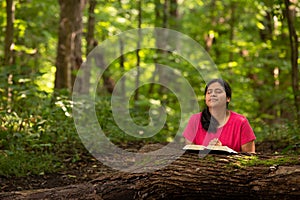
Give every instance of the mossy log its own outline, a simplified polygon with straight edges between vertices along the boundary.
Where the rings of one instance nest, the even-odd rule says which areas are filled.
[[[0,193],[0,199],[102,199],[206,199],[300,199],[300,156],[294,156],[284,162],[284,156],[264,155],[249,155],[245,154],[231,155],[208,155],[201,159],[198,154],[186,153],[169,165],[159,170],[145,173],[126,173],[113,170],[91,181],[80,184],[54,188],[13,192],[6,192]]]

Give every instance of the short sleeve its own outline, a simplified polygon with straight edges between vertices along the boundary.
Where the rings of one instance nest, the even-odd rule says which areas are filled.
[[[256,139],[256,137],[252,128],[250,125],[248,120],[246,118],[243,122],[242,126],[241,135],[241,145],[243,145]]]
[[[193,143],[196,136],[199,125],[200,119],[200,114],[195,114],[191,116],[185,129],[183,133],[183,136],[188,140]]]

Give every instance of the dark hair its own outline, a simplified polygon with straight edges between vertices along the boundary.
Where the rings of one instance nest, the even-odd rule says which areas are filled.
[[[200,123],[201,121],[202,126],[206,131],[211,130],[209,131],[215,133],[217,132],[217,128],[219,125],[218,121],[213,117],[209,111],[208,107],[206,106],[202,113]],[[222,79],[214,79],[207,83],[204,93],[204,95],[206,95],[208,87],[212,84],[216,82],[217,82],[224,88],[226,95],[227,98],[231,98],[232,92],[230,85],[225,81]],[[227,108],[229,103],[230,102],[227,102]]]

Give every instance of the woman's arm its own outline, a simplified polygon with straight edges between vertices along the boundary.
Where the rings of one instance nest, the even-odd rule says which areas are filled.
[[[242,152],[256,153],[255,152],[255,144],[254,140],[252,141],[251,141],[243,145],[242,144],[241,151]]]
[[[187,139],[185,139],[185,143],[186,145],[193,144],[193,142],[192,142]]]

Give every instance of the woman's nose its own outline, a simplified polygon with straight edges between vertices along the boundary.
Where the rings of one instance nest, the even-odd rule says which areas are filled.
[[[210,96],[216,96],[216,93],[215,92],[211,92]]]

